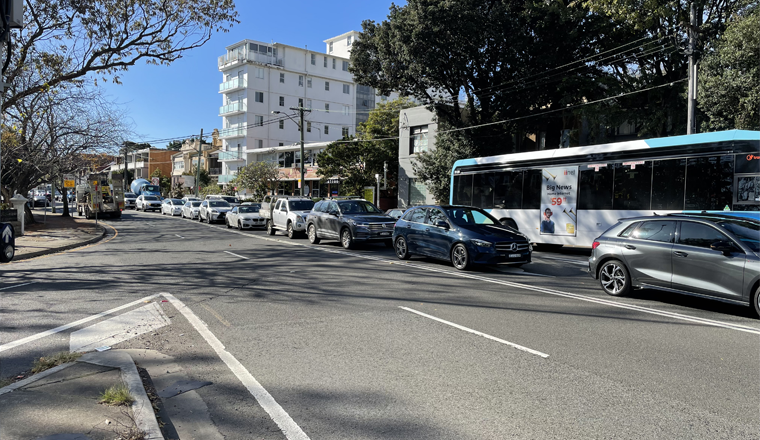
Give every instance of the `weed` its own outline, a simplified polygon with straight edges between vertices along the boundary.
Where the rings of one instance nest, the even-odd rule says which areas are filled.
[[[32,373],[38,373],[47,370],[56,366],[71,362],[73,362],[83,355],[81,353],[60,352],[51,356],[41,357],[33,362]]]
[[[101,394],[99,402],[100,403],[112,406],[126,406],[131,405],[134,399],[129,392],[128,388],[125,385],[121,384],[112,386],[107,389]]]

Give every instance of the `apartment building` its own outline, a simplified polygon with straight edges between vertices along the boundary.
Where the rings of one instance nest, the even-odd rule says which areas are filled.
[[[185,172],[189,172],[198,165],[200,152],[200,165],[202,169],[208,172],[212,182],[216,180],[221,173],[221,164],[218,160],[218,155],[223,143],[218,138],[218,130],[215,129],[210,144],[205,142],[201,145],[199,139],[189,139],[184,141],[179,151],[172,155],[172,188],[179,186],[184,186],[185,180],[183,176]]]
[[[155,148],[147,148],[133,151],[127,153],[127,168],[133,175],[135,179],[143,178],[144,179],[149,179],[151,175],[156,169],[160,170],[162,175],[169,176],[172,174],[172,155],[175,151]],[[124,156],[117,157],[117,163],[111,166],[111,171],[122,171],[124,168]]]
[[[234,179],[238,169],[247,164],[258,161],[277,162],[283,169],[283,192],[297,192],[300,174],[289,170],[301,168],[300,148],[294,148],[300,141],[300,115],[293,108],[305,108],[309,110],[304,117],[305,166],[313,170],[305,175],[306,185],[314,189],[319,188],[318,178],[314,172],[316,152],[330,142],[355,134],[357,124],[365,120],[378,99],[390,99],[386,97],[376,97],[373,89],[355,84],[348,70],[351,45],[359,38],[360,32],[352,31],[324,41],[326,45],[324,53],[278,43],[270,43],[247,39],[226,47],[226,54],[218,57],[218,67],[223,76],[219,89],[223,105],[218,109],[224,125],[219,135],[223,145],[218,157],[222,167],[218,182],[223,185]]]

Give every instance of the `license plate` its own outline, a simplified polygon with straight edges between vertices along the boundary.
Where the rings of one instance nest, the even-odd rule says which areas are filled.
[[[379,235],[382,236],[389,236],[392,234],[389,232],[380,232]]]
[[[521,254],[509,254],[509,258],[517,258],[521,257]]]

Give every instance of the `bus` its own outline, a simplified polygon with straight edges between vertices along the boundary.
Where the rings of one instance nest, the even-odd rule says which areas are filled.
[[[450,199],[451,205],[471,205],[486,210],[503,223],[518,229],[536,244],[590,247],[595,239],[621,218],[695,211],[745,211],[747,215],[756,216],[760,210],[760,131],[731,130],[727,131],[510,154],[456,161],[452,169]]]

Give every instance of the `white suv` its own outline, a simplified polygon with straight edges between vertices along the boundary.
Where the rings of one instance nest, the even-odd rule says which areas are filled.
[[[199,211],[199,221],[209,223],[219,221],[225,221],[226,215],[232,208],[229,203],[224,200],[213,200],[204,200],[201,204]]]

